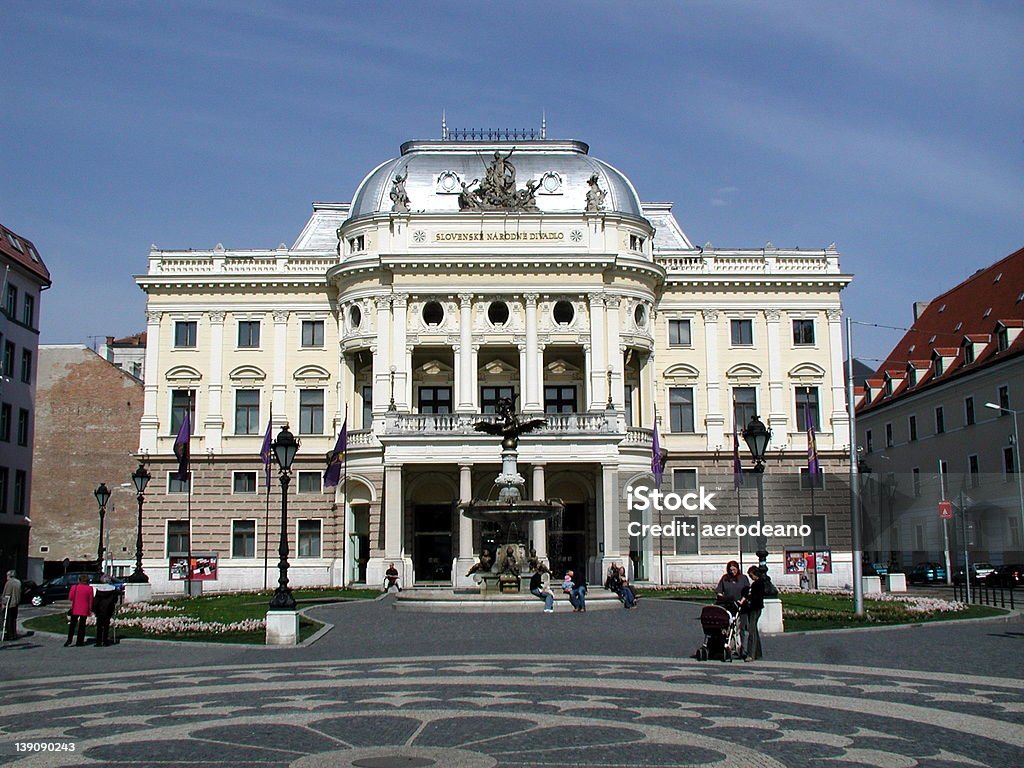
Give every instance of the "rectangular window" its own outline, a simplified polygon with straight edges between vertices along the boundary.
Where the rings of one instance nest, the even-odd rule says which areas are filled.
[[[7,513],[8,509],[8,497],[9,475],[9,469],[6,467],[0,467],[0,513]]]
[[[26,515],[27,480],[27,472],[24,470],[16,470],[15,474],[13,494],[13,513],[17,515]]]
[[[731,342],[732,346],[753,346],[753,341],[752,320],[748,319],[733,319],[730,324],[731,326]]]
[[[452,388],[448,386],[438,386],[434,387],[420,386],[418,390],[418,412],[424,414],[450,414],[452,409]]]
[[[969,365],[975,361],[975,355],[974,344],[970,342],[965,343],[963,348],[965,365]]]
[[[672,470],[672,485],[673,491],[681,492],[686,491],[697,490],[697,470],[689,468],[677,468]]]
[[[298,520],[297,548],[297,557],[304,558],[317,558],[321,557],[321,535],[322,521],[317,519],[312,520]]]
[[[186,520],[167,520],[166,557],[179,556],[186,556],[189,551],[189,522]]]
[[[237,471],[233,473],[233,493],[238,494],[255,494],[257,491],[257,473],[254,471]]]
[[[820,515],[802,515],[801,520],[802,524],[808,526],[811,530],[811,534],[802,539],[802,546],[806,549],[813,551],[815,549],[823,549],[828,547],[826,516]]]
[[[238,321],[238,348],[258,348],[260,345],[260,335],[261,325],[260,321]]]
[[[965,406],[965,425],[975,425],[975,414],[974,397],[967,397],[964,402]]]
[[[514,388],[510,386],[486,386],[481,388],[481,408],[483,413],[488,414],[492,414],[497,413],[497,406],[502,398],[514,399]]]
[[[913,491],[915,497],[920,497],[921,491],[920,470],[917,466],[912,469]]]
[[[820,413],[818,391],[817,387],[802,387],[798,386],[795,390],[796,423],[795,428],[806,431],[809,417],[811,424],[816,432],[820,431]]]
[[[809,490],[812,486],[812,479],[807,467],[800,468],[800,486],[802,490]],[[822,489],[824,485],[824,473],[820,466],[816,475],[813,479],[813,489]]]
[[[8,378],[13,377],[14,371],[14,361],[16,349],[15,343],[11,341],[7,341],[4,346],[3,365],[3,375]]]
[[[35,304],[34,296],[26,293],[24,297],[23,306],[22,323],[28,327],[33,328],[35,319],[34,302]]]
[[[254,558],[256,549],[256,520],[234,520],[232,523],[232,557],[237,558]]]
[[[1003,448],[1003,457],[1004,471],[1007,476],[1015,474],[1016,470],[1014,447],[1011,446]]]
[[[694,408],[694,391],[692,387],[670,387],[669,392],[670,431],[674,433],[693,433],[695,429]]]
[[[886,447],[892,447],[894,443],[893,440],[893,428],[891,423],[885,423],[885,437]]]
[[[24,383],[31,383],[32,377],[33,356],[31,350],[23,349],[21,359],[21,381]]]
[[[915,415],[908,416],[908,427],[909,441],[913,442],[918,439],[917,428],[917,421]]]
[[[236,390],[235,417],[235,435],[255,435],[260,433],[260,390]]]
[[[758,550],[757,536],[749,534],[740,537],[740,550],[745,553],[754,553]],[[745,526],[748,531],[758,522],[757,516],[740,516],[738,525]]]
[[[18,291],[17,287],[12,284],[8,284],[4,307],[7,315],[11,320],[15,319],[16,315],[17,297]]]
[[[635,426],[634,422],[633,413],[634,391],[636,387],[627,383],[624,387],[624,411],[626,426],[629,427]]]
[[[197,321],[175,321],[175,329],[174,344],[175,348],[193,348],[196,346],[197,332]]]
[[[348,239],[349,249],[350,253],[356,253],[365,250],[365,235],[360,235]]]
[[[1020,520],[1018,516],[1012,516],[1007,519],[1007,537],[1011,547],[1019,548],[1021,545],[1021,533]]]
[[[318,471],[298,471],[298,493],[307,494],[318,494],[322,493],[322,474]]]
[[[972,487],[978,487],[980,484],[980,478],[979,457],[976,455],[969,455],[968,459],[970,479]]]
[[[871,454],[873,451],[873,439],[872,430],[866,430],[865,437],[865,447],[866,453]]]
[[[195,434],[196,428],[194,390],[171,390],[171,409],[170,434],[176,436],[185,418],[185,413],[189,414],[191,434]]]
[[[997,352],[1003,352],[1009,348],[1009,334],[1007,328],[1003,327],[998,330],[996,335],[997,343]]]
[[[733,413],[734,423],[738,434],[742,432],[750,421],[757,413],[757,407],[756,388],[752,387],[735,387],[733,390]]]
[[[793,341],[794,345],[812,345],[815,343],[814,326],[814,319],[793,319]]]
[[[1005,385],[998,388],[998,395],[997,402],[1000,407],[1008,410],[1010,406],[1009,399],[1008,386]],[[1001,411],[999,415],[1006,415],[1006,411]]]
[[[186,480],[182,480],[178,479],[176,470],[168,472],[167,491],[168,494],[186,494],[190,492],[191,472],[189,472]]]
[[[671,319],[668,321],[669,335],[669,345],[673,346],[688,347],[692,345],[691,334],[691,321],[688,319]]]
[[[941,434],[945,432],[944,421],[944,408],[941,406],[935,408],[935,430],[936,434]]]
[[[573,413],[577,411],[576,386],[546,386],[544,389],[544,401],[545,413],[553,414],[562,413]]]
[[[304,347],[324,347],[324,321],[320,320],[302,320],[301,337],[301,345]]]
[[[368,385],[361,388],[362,396],[362,429],[370,429],[372,425],[373,419],[372,411],[373,407],[373,387]]]
[[[17,441],[19,446],[27,446],[29,443],[29,434],[30,412],[26,409],[19,409],[19,414],[17,434]]]
[[[8,403],[3,403],[0,407],[0,440],[6,442],[10,442],[11,437],[12,409],[12,405]]]
[[[299,429],[299,434],[323,434],[324,428],[324,390],[300,390]]]
[[[675,555],[698,555],[700,550],[699,543],[700,524],[698,516],[683,516],[674,518],[676,531],[679,535],[674,536],[675,550]],[[685,531],[693,534],[691,535],[680,535]]]
[[[915,550],[920,551],[924,550],[924,529],[923,525],[917,524],[915,527]]]

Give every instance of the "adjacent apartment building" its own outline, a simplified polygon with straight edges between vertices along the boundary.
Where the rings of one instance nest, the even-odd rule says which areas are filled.
[[[34,244],[5,226],[0,225],[0,300],[2,304],[0,315],[0,573],[14,568],[21,577],[39,578],[39,573],[29,573],[29,538],[35,410],[35,393],[41,295],[51,284],[50,275]]]
[[[1024,561],[1024,503],[1020,470],[1020,446],[1017,441],[1024,410],[1024,248],[981,270],[931,301],[915,303],[913,324],[866,385],[857,415],[858,440],[868,470],[864,493],[868,533],[864,548],[882,562],[892,559],[905,566],[927,561],[942,562],[948,550],[953,563],[962,563],[965,548],[971,560],[1007,563]],[[940,517],[939,501],[950,501],[951,518]]]
[[[499,445],[472,425],[493,415],[500,398],[514,397],[519,411],[545,416],[546,426],[521,441],[519,466],[532,497],[562,499],[565,512],[530,527],[531,546],[556,570],[587,568],[595,579],[610,562],[624,562],[638,581],[682,583],[715,581],[730,558],[753,560],[757,537],[736,534],[759,516],[753,483],[733,490],[733,436],[757,413],[772,430],[765,484],[767,523],[805,525],[833,558],[821,585],[850,582],[849,527],[845,454],[850,443],[841,359],[840,291],[852,279],[841,271],[837,248],[720,248],[693,245],[667,203],[644,203],[625,174],[591,154],[582,141],[445,132],[441,140],[411,141],[359,181],[350,202],[319,202],[292,245],[269,249],[152,249],[137,283],[147,294],[145,397],[139,447],[154,476],[146,502],[146,563],[156,590],[167,587],[169,561],[189,551],[218,559],[216,589],[273,585],[280,520],[278,473],[273,471],[270,497],[258,457],[268,421],[274,434],[286,423],[301,440],[288,504],[292,584],[378,583],[392,562],[406,584],[466,584],[465,573],[484,548],[495,547],[494,532],[458,515],[458,502],[488,496],[500,467]],[[653,425],[668,453],[663,490],[715,492],[715,510],[630,510],[627,491],[650,484]],[[323,487],[324,458],[345,423],[349,439],[344,479],[337,489]],[[173,445],[186,413],[192,426],[190,480],[175,479]],[[785,552],[809,548],[813,537],[789,535],[768,540],[773,576],[782,583]],[[629,526],[676,521],[696,524],[697,535],[670,538]],[[814,426],[825,479],[806,475],[808,422]],[[732,523],[726,534],[702,526]]]

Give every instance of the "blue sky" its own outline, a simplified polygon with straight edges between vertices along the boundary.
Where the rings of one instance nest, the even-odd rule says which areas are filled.
[[[1024,64],[1024,6],[1018,3],[820,2],[355,3],[317,2],[3,3],[0,220],[36,243],[53,274],[54,286],[42,299],[42,342],[91,342],[90,336],[125,335],[144,329],[144,297],[130,277],[144,270],[150,242],[164,248],[267,247],[293,242],[315,201],[348,201],[362,176],[410,138],[438,138],[442,108],[451,127],[536,127],[546,109],[550,137],[583,139],[594,154],[627,172],[645,201],[674,201],[676,216],[693,242],[738,247],[839,245],[844,270],[856,275],[843,300],[855,320],[900,326],[909,325],[911,301],[930,298],[1024,244]],[[897,334],[858,327],[857,355],[882,358]]]

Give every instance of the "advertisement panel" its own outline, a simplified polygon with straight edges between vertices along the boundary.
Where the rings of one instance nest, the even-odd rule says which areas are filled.
[[[193,554],[191,560],[191,581],[217,581],[218,553],[203,553],[201,554]],[[171,556],[169,560],[169,580],[174,581],[188,581],[187,556]]]

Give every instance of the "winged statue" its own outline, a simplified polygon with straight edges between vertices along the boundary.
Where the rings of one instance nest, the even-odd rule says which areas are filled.
[[[502,436],[507,440],[512,440],[517,442],[520,435],[534,431],[545,425],[546,421],[542,418],[535,418],[521,421],[515,412],[513,398],[505,397],[500,399],[497,408],[500,419],[494,422],[488,421],[479,421],[474,424],[474,430],[497,436]]]

